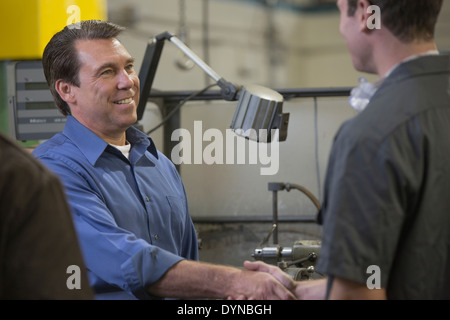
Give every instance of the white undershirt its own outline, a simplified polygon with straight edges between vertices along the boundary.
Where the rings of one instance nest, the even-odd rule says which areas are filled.
[[[129,159],[129,155],[131,147],[131,143],[130,145],[127,141],[127,144],[123,146],[111,145],[112,146],[116,148],[128,159]]]

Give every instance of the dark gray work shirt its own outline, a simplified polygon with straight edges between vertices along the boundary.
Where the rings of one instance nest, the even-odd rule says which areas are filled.
[[[320,216],[323,223],[323,239],[320,257],[316,267],[319,272],[365,284],[376,284],[378,279],[381,287],[386,288],[389,299],[450,299],[450,57],[442,55],[422,57],[402,64],[386,79],[365,110],[357,116],[343,124],[336,136],[331,152],[325,184],[325,198]],[[371,266],[376,266],[381,273],[374,272]]]
[[[0,134],[0,300],[57,299],[94,299],[93,292],[89,284],[86,270],[78,242],[70,212],[61,182],[34,158],[19,147],[15,142]]]

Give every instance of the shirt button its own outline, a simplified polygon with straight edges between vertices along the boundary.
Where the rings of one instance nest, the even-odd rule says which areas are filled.
[[[148,196],[146,196],[146,202],[149,202],[150,200]]]
[[[158,240],[159,237],[156,233],[154,236],[155,240]]]

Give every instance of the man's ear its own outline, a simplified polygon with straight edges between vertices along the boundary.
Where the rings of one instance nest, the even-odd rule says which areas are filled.
[[[74,92],[74,85],[65,81],[61,80],[63,79],[58,79],[55,83],[55,90],[57,91],[61,98],[63,100],[67,103],[74,103],[76,100]]]
[[[368,28],[369,19],[371,19],[373,14],[371,10],[368,9],[371,5],[369,1],[367,0],[358,0],[357,5],[357,9],[356,13],[358,14],[358,18],[361,32],[369,32],[372,30]]]

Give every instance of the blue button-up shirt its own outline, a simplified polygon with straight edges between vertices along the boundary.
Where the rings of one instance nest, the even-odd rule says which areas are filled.
[[[145,288],[160,279],[167,270],[182,259],[198,260],[198,250],[196,234],[189,212],[185,191],[179,175],[171,161],[158,151],[149,137],[133,127],[127,129],[126,136],[131,145],[129,160],[118,150],[104,141],[70,115],[62,132],[56,135],[36,148],[33,153],[38,159],[59,176],[65,187],[91,283],[99,297],[130,298],[151,298],[146,292]]]

